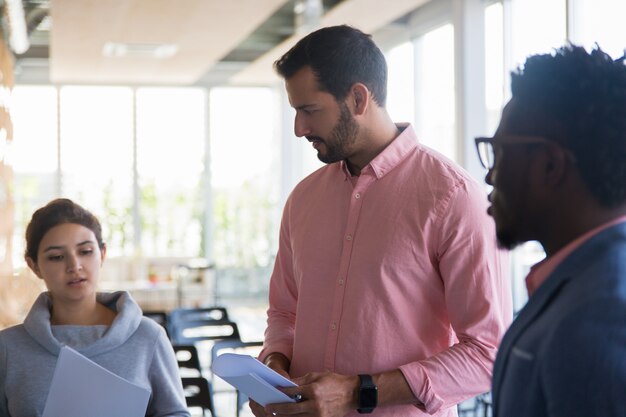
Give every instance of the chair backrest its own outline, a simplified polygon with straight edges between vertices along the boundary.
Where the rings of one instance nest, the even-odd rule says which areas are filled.
[[[212,400],[212,393],[210,384],[206,378],[200,377],[185,377],[181,378],[186,401],[188,407],[200,407],[203,411],[203,415],[206,410],[210,410],[211,416],[215,416],[214,406]]]
[[[181,322],[172,327],[170,337],[173,344],[188,345],[201,341],[210,340],[214,341],[217,340],[231,339],[240,340],[240,334],[236,323],[228,321],[200,320],[193,320]]]
[[[187,322],[194,321],[201,321],[230,322],[228,313],[225,307],[207,307],[205,308],[177,308],[171,311],[168,316],[168,332],[173,341],[175,339],[171,336],[177,333],[177,328]]]
[[[182,376],[202,376],[201,366],[197,349],[194,345],[173,345],[173,347],[180,371]]]
[[[263,341],[251,341],[245,342],[240,340],[228,339],[225,339],[216,341],[211,348],[211,362],[212,364],[220,353],[223,350],[239,353],[249,354],[255,356],[260,352],[263,345]]]
[[[169,314],[171,322],[175,323],[181,321],[204,319],[208,320],[225,321],[229,321],[228,310],[224,307],[214,306],[216,307],[190,308],[182,307],[174,309]]]

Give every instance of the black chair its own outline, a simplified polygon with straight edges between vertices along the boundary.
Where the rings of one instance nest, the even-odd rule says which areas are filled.
[[[230,322],[228,313],[225,307],[186,308],[181,308],[173,309],[168,315],[168,320],[167,324],[168,328],[168,334],[172,337],[177,331],[177,327],[183,323],[191,321],[198,321],[203,320],[221,322]]]
[[[182,321],[177,323],[171,327],[170,338],[173,344],[180,345],[190,345],[202,341],[214,341],[226,339],[235,340],[240,340],[240,334],[236,323],[228,321],[202,320],[190,320],[188,321]]]
[[[202,376],[202,370],[197,349],[194,345],[173,345],[173,347],[176,357],[181,375],[185,377],[190,376]]]
[[[226,321],[230,321],[227,309],[224,307],[213,307],[191,308],[182,307],[174,309],[169,313],[169,325],[174,327],[177,323],[192,320],[203,320]]]
[[[210,412],[212,417],[216,416],[212,400],[211,386],[207,379],[202,377],[185,377],[181,378],[186,401],[188,408],[202,408],[202,416],[206,416],[206,410]]]

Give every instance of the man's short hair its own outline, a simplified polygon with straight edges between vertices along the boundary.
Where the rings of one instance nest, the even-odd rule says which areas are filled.
[[[274,67],[278,74],[287,80],[304,66],[310,66],[317,79],[320,89],[333,95],[337,101],[344,99],[353,85],[358,82],[363,83],[371,92],[374,100],[379,106],[384,107],[386,102],[387,66],[383,54],[368,35],[357,29],[346,25],[323,28],[313,32],[303,38],[278,60],[274,63]]]
[[[581,176],[592,194],[604,207],[614,207],[626,202],[626,68],[623,57],[615,61],[597,46],[589,54],[583,47],[569,45],[556,50],[554,54],[535,55],[528,58],[523,68],[512,73],[511,87],[517,110],[511,120],[510,128],[517,133],[540,135],[557,142],[572,152]]]

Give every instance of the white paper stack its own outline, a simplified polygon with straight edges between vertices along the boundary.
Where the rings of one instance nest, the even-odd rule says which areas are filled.
[[[216,358],[212,366],[213,372],[221,378],[255,401],[263,406],[274,403],[296,402],[295,400],[284,393],[277,389],[277,387],[293,387],[298,386],[251,356],[231,353],[224,353]]]
[[[62,348],[58,358],[43,414],[43,417],[144,417],[151,392],[118,376],[104,368],[67,346]]]

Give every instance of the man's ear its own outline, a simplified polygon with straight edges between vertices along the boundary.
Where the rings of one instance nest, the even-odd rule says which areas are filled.
[[[350,90],[350,97],[352,101],[352,106],[353,112],[355,116],[359,115],[363,115],[367,109],[369,105],[371,94],[367,87],[361,83],[354,83]]]
[[[562,184],[570,173],[569,170],[573,169],[573,163],[571,153],[557,143],[550,142],[541,146],[545,149],[545,154],[546,158],[543,167],[546,184],[547,184],[553,187],[561,186]]]
[[[36,276],[40,278],[41,279],[43,279],[43,277],[42,277],[39,269],[36,262],[31,258],[30,257],[26,257],[25,259],[29,268],[36,274]]]

